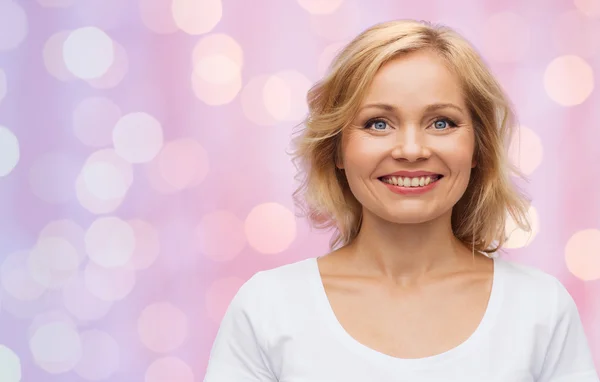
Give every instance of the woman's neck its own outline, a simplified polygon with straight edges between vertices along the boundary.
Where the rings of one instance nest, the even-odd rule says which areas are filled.
[[[456,238],[452,232],[451,212],[432,221],[416,224],[400,224],[390,223],[368,213],[364,215],[360,232],[354,240],[343,249],[349,261],[368,276],[385,278],[392,282],[404,284],[416,282],[421,279],[461,268],[472,260],[471,250]]]

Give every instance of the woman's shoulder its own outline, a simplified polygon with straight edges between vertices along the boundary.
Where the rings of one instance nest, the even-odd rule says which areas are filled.
[[[514,282],[525,283],[542,286],[547,286],[556,282],[557,278],[551,274],[537,267],[520,262],[516,260],[505,258],[507,257],[495,256],[495,263],[498,264],[502,272]]]
[[[278,301],[288,301],[296,295],[302,295],[311,284],[316,267],[316,258],[308,258],[306,259],[255,272],[240,288],[235,297],[236,303],[247,306],[254,307],[263,306]]]
[[[255,287],[259,288],[264,287],[269,288],[276,287],[293,286],[296,284],[305,284],[310,276],[312,276],[316,265],[316,258],[308,258],[306,259],[292,262],[282,265],[257,271],[247,282]]]
[[[505,300],[540,311],[544,314],[549,314],[555,317],[559,316],[577,309],[572,297],[563,283],[554,275],[534,266],[521,263],[517,261],[500,258],[496,258],[496,264],[498,264],[502,275],[503,290],[505,291]]]
[[[525,288],[536,290],[549,290],[551,291],[562,284],[557,277],[538,267],[519,262],[517,260],[507,259],[503,257],[496,257],[495,262],[498,266],[499,270],[502,274],[504,278],[508,280],[514,287]]]

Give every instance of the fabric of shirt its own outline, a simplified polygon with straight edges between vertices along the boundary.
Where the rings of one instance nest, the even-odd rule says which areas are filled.
[[[575,302],[564,286],[554,277],[540,270],[495,256],[491,295],[481,322],[469,338],[451,350],[425,358],[403,359],[390,356],[363,345],[346,332],[335,316],[324,288],[315,257],[254,274],[237,292],[223,318],[212,348],[204,382],[278,381],[283,382],[441,382],[496,382],[599,382],[589,347]]]

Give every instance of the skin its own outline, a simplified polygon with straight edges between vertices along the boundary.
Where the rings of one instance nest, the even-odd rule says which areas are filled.
[[[493,261],[465,246],[452,234],[451,223],[452,208],[465,192],[472,168],[476,166],[474,159],[475,140],[472,122],[457,77],[445,67],[443,60],[431,51],[422,50],[398,57],[382,66],[376,75],[362,103],[361,109],[350,127],[343,132],[341,158],[337,166],[345,172],[352,192],[363,207],[363,220],[360,232],[352,243],[318,259],[319,270],[331,306],[339,322],[350,336],[375,351],[399,358],[420,358],[435,355],[451,349],[463,342],[474,332],[483,317],[490,295],[493,272]],[[377,178],[399,170],[414,171],[423,170],[445,175],[432,190],[422,195],[400,195],[392,192]],[[428,105],[449,104],[455,105],[431,110]],[[373,104],[384,104],[388,107],[368,107]]]

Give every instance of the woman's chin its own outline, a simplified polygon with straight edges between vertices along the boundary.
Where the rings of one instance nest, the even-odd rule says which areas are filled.
[[[421,224],[429,222],[434,220],[440,217],[440,214],[425,213],[421,210],[417,211],[402,210],[404,211],[390,211],[386,213],[379,216],[382,219],[391,223],[398,224]]]

